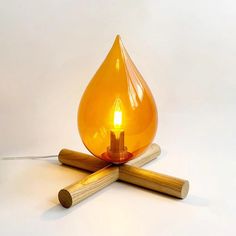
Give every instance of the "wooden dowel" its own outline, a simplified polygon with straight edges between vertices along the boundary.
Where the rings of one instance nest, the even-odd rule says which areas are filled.
[[[59,191],[58,196],[60,203],[66,208],[68,208],[80,202],[84,199],[88,197],[98,191],[117,180],[119,177],[119,168],[116,166],[107,166],[102,169],[98,171],[71,185]]]
[[[89,155],[64,149],[59,154],[59,159],[61,163],[87,170],[92,171],[102,168],[104,168],[83,179],[61,190],[58,195],[60,203],[67,208],[74,205],[118,179],[130,183],[179,198],[183,199],[187,196],[189,188],[189,181],[170,176],[139,168],[141,166],[157,157],[160,153],[160,147],[156,144],[152,144],[144,154],[122,165],[116,166],[108,163]]]
[[[67,149],[63,149],[59,152],[58,156],[58,160],[63,164],[89,171],[94,172],[103,168],[108,165],[110,164],[98,158],[94,157],[94,156],[79,152],[74,151]]]
[[[127,164],[138,167],[140,167],[146,164],[155,159],[160,155],[161,151],[161,149],[159,145],[154,143],[149,146],[149,147],[143,154],[127,162]]]
[[[93,172],[101,169],[110,164],[93,156],[79,152],[74,151],[67,149],[62,149],[58,155],[58,158],[61,163],[64,164],[74,167]],[[149,147],[143,154],[134,159],[127,162],[129,164],[133,166],[137,166],[140,167],[156,158],[160,155],[161,151],[160,146],[154,143],[149,146]]]
[[[92,156],[86,154],[73,151],[66,149],[62,149],[58,156],[60,162],[67,165],[91,171],[94,171],[100,168],[100,170],[69,186],[59,191],[58,198],[61,204],[66,208],[68,208],[78,203],[89,196],[115,181],[119,178],[119,167],[110,164]],[[145,153],[127,163],[131,165],[137,166],[141,166],[149,162],[157,157],[160,153],[160,147],[156,144],[152,144]]]
[[[121,166],[120,165],[119,174],[119,179],[123,181],[143,187],[149,189],[163,193],[172,196],[183,199],[187,196],[189,188],[189,182],[186,180],[181,179],[162,174],[147,170],[132,166],[125,164]]]

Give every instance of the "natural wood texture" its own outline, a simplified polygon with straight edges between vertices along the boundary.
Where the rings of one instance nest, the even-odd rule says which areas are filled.
[[[91,155],[86,154],[66,149],[62,149],[58,155],[58,158],[61,163],[64,164],[74,167],[89,171],[94,172],[101,169],[110,164],[110,163],[104,161]],[[143,154],[134,159],[126,163],[128,164],[140,167],[156,158],[160,155],[161,150],[159,145],[153,143],[150,146]]]
[[[108,164],[108,163],[89,155],[64,149],[60,152],[58,156],[61,163],[71,166],[76,167],[90,171],[97,171],[87,177],[61,190],[58,195],[59,200],[62,205],[67,208],[74,205],[118,179],[123,181],[166,194],[182,199],[187,196],[189,188],[189,181],[154,172],[138,168],[156,158],[161,153],[160,147],[156,144],[152,144],[146,152],[140,156],[130,161],[125,164],[119,165]]]
[[[189,189],[189,181],[170,176],[143,169],[125,164],[119,167],[119,180],[140,186],[146,188],[156,191],[182,199],[186,197]]]
[[[77,182],[59,191],[58,198],[61,204],[66,208],[68,208],[78,203],[89,196],[117,180],[119,176],[119,167],[107,163],[93,156],[78,152],[73,151],[66,149],[62,149],[58,156],[60,162],[67,165],[91,171],[95,171],[99,168],[100,170]],[[160,147],[156,144],[152,144],[145,153],[129,162],[127,162],[135,166],[141,166],[149,162],[157,157],[160,153]]]
[[[161,151],[161,149],[159,145],[154,143],[149,146],[149,147],[143,154],[139,156],[134,159],[131,160],[126,163],[127,164],[138,167],[140,167],[150,162],[155,159],[160,155]]]
[[[82,179],[82,180],[75,183],[61,190],[60,191],[58,195],[59,200],[62,205],[66,208],[68,208],[78,203],[89,196],[110,184],[117,180],[119,177],[119,167],[115,166],[107,166],[100,170]]]
[[[95,157],[94,156],[79,152],[74,151],[67,149],[62,149],[58,155],[58,158],[61,163],[64,164],[74,167],[89,171],[94,172],[103,168],[108,165],[110,164],[106,162]]]

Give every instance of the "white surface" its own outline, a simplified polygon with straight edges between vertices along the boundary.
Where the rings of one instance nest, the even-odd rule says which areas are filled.
[[[112,44],[116,33],[120,34],[129,53],[151,88],[158,104],[159,116],[159,129],[155,141],[161,145],[163,151],[160,159],[146,166],[146,168],[189,179],[191,186],[188,198],[180,201],[122,183],[115,183],[72,209],[66,210],[59,206],[56,197],[58,190],[76,180],[83,177],[85,173],[62,167],[56,161],[42,160],[28,160],[0,161],[0,235],[135,235],[235,235],[236,207],[236,140],[235,136],[236,130],[235,120],[236,116],[236,1],[187,0],[133,1],[22,1],[1,1],[0,8],[0,128],[1,156],[33,155],[55,154],[63,147],[85,151],[77,132],[76,121],[77,107],[83,90],[101,63]]]

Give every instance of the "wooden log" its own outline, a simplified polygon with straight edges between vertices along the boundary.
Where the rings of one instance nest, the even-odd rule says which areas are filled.
[[[62,149],[58,155],[58,158],[61,163],[67,165],[89,171],[93,172],[101,169],[110,164],[110,163],[104,161],[91,155],[66,149]],[[128,162],[127,163],[133,166],[137,166],[140,167],[156,158],[160,155],[161,151],[160,146],[154,143],[149,146],[149,147],[143,154],[133,159]]]
[[[102,167],[104,168],[83,179],[61,190],[58,195],[60,203],[67,208],[76,204],[96,192],[115,181],[119,178],[121,180],[130,183],[179,198],[183,199],[187,196],[189,188],[189,181],[154,172],[138,168],[138,166],[141,166],[155,158],[160,154],[160,147],[156,144],[152,144],[148,150],[142,155],[122,165],[117,166],[115,165],[109,164],[90,155],[85,154],[63,149],[59,155],[59,159],[62,163],[94,172],[98,168]]]
[[[68,208],[78,203],[84,199],[108,185],[115,181],[119,178],[119,167],[109,164],[90,155],[85,154],[73,151],[67,149],[63,149],[58,156],[60,162],[67,165],[91,171],[94,171],[100,168],[100,170],[69,186],[59,191],[58,198],[62,206]],[[141,166],[149,162],[157,157],[160,153],[160,147],[156,144],[152,144],[146,152],[142,155],[132,160],[128,163],[135,166]]]
[[[100,170],[82,179],[82,180],[75,183],[59,191],[58,196],[60,203],[66,208],[68,208],[80,202],[94,193],[98,191],[117,180],[119,177],[119,168],[116,166],[111,165],[113,166],[107,166]]]
[[[145,188],[163,193],[172,196],[183,199],[187,196],[189,189],[189,182],[186,180],[166,175],[143,169],[128,165],[129,164],[125,164],[121,166],[120,165],[119,174],[119,180],[140,186]]]
[[[63,164],[89,171],[94,172],[103,168],[106,166],[108,166],[110,163],[104,161],[91,155],[79,152],[74,151],[67,149],[63,149],[59,152],[58,156],[58,160]]]
[[[149,147],[143,154],[131,160],[126,163],[127,164],[138,167],[141,167],[146,164],[157,158],[161,153],[161,149],[159,145],[154,143],[149,146]]]

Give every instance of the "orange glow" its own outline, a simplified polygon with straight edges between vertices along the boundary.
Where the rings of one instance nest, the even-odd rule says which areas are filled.
[[[122,125],[122,112],[120,106],[120,101],[118,98],[115,103],[114,119],[113,121],[114,125],[115,130],[116,129],[120,129]]]
[[[134,157],[143,152],[152,141],[155,135],[157,127],[157,112],[154,100],[150,90],[132,61],[123,45],[119,36],[117,36],[111,49],[104,61],[88,85],[82,97],[79,108],[78,115],[78,127],[83,142],[89,151],[96,156],[102,159],[102,153],[106,152],[107,148],[110,143],[110,131],[114,129],[124,130],[124,141],[127,148],[128,152],[132,153]]]

